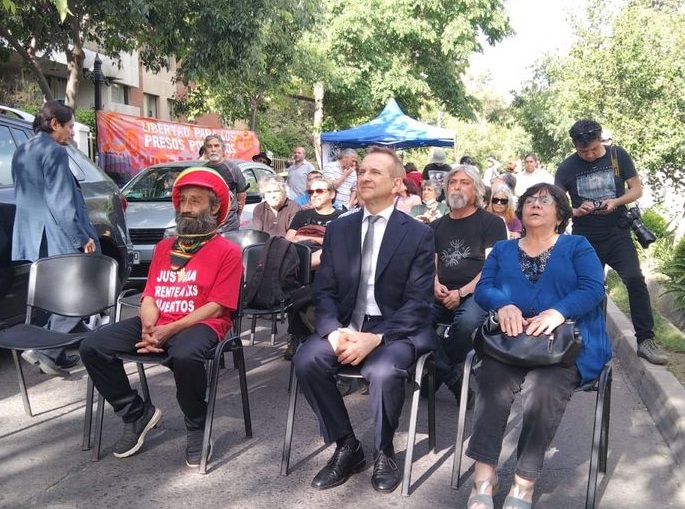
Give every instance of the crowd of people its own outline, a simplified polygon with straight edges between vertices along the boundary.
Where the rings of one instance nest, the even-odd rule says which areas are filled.
[[[318,490],[339,486],[366,467],[366,456],[353,428],[334,374],[344,365],[359,366],[366,381],[374,423],[371,484],[377,492],[391,493],[402,481],[393,444],[411,368],[421,354],[434,350],[438,381],[456,396],[460,391],[463,360],[472,348],[472,333],[493,310],[506,335],[549,333],[566,320],[574,319],[583,339],[584,347],[573,366],[521,367],[485,356],[475,376],[473,434],[466,454],[475,460],[474,481],[468,509],[491,509],[502,442],[514,395],[523,393],[523,414],[513,482],[503,507],[530,509],[545,454],[573,392],[580,384],[595,380],[612,355],[601,305],[604,295],[604,264],[615,268],[627,286],[639,356],[656,365],[668,361],[655,342],[651,304],[628,227],[622,221],[625,205],[639,198],[642,187],[629,154],[620,147],[603,145],[600,125],[592,120],[579,120],[569,131],[576,151],[561,164],[553,177],[541,167],[534,153],[525,154],[523,170],[515,174],[516,163],[501,168],[491,159],[484,175],[468,156],[451,165],[444,150],[433,149],[431,160],[421,173],[387,147],[370,147],[360,161],[358,152],[347,149],[319,172],[307,159],[304,147],[296,147],[285,176],[267,176],[258,184],[263,200],[254,210],[253,228],[309,246],[314,274],[309,303],[290,315],[290,338],[285,356],[292,361],[303,393],[317,417],[325,443],[335,444],[334,454],[310,484]],[[185,461],[191,468],[199,465],[206,408],[205,353],[226,335],[237,306],[242,270],[240,249],[217,233],[217,226],[238,217],[244,205],[246,185],[240,172],[224,161],[221,138],[211,135],[205,141],[206,166],[185,169],[171,187],[178,234],[159,243],[153,257],[138,316],[94,331],[80,345],[81,358],[96,387],[125,423],[121,438],[114,444],[114,455],[121,458],[137,453],[162,413],[132,388],[118,355],[125,352],[166,353],[176,381],[178,402],[185,419],[187,434]],[[98,252],[97,238],[90,225],[77,182],[71,176],[63,146],[73,135],[73,111],[50,101],[37,116],[37,138],[17,150],[12,166],[17,184],[17,208],[13,257],[30,260],[66,252]],[[62,373],[72,360],[55,351],[52,358],[27,358]],[[37,221],[36,202],[61,212],[46,224]],[[55,185],[71,200],[53,200]],[[254,158],[270,165],[269,155],[260,152]]]

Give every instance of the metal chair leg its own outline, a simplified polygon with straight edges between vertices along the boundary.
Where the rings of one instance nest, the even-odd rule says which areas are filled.
[[[606,472],[606,455],[608,436],[608,427],[610,407],[606,406],[607,400],[607,391],[610,391],[611,375],[612,368],[608,363],[603,370],[600,376],[596,401],[592,440],[592,445],[585,506],[586,509],[594,509],[596,502],[596,492],[598,475],[598,471]]]
[[[256,315],[252,315],[251,323],[250,336],[250,346],[254,345],[256,329],[256,325],[257,317]]]
[[[408,496],[410,487],[412,467],[418,417],[418,412],[420,400],[421,380],[423,375],[425,363],[432,354],[430,352],[421,356],[417,361],[415,368],[411,410],[410,411],[409,426],[405,456],[402,486],[401,491],[402,496]],[[431,431],[429,423],[429,441],[430,443]]]
[[[141,389],[143,396],[144,401],[147,403],[151,403],[151,398],[148,384],[145,371],[145,367],[143,363],[136,363],[139,376],[139,380],[141,385]]]
[[[218,381],[218,374],[220,365],[219,360],[223,357],[220,355],[213,360],[207,362],[210,381],[208,387],[208,399],[203,435],[202,449],[199,472],[206,475],[209,451],[215,406],[216,396]]]
[[[243,349],[241,340],[237,338],[233,351],[234,361],[237,366],[237,370],[238,374],[241,393],[241,398],[246,438],[251,438],[252,436],[251,414],[249,402],[249,396],[246,375],[246,368]]]
[[[93,444],[91,461],[96,462],[100,460],[100,454],[104,414],[105,402],[104,397],[98,393],[97,409],[96,412],[95,429],[94,444]]]
[[[32,409],[31,408],[24,375],[20,358],[19,360],[19,355],[16,350],[12,349],[12,354],[16,370],[24,407],[25,412],[28,416],[33,417]]]
[[[468,390],[473,361],[475,356],[475,351],[471,350],[467,356],[464,365],[458,417],[458,427],[454,453],[454,460],[453,464],[451,485],[453,489],[459,489],[460,485],[461,466],[462,458],[464,433],[468,398]]]
[[[277,326],[278,318],[276,314],[272,314],[272,322],[271,335],[270,342],[271,346],[274,346],[276,341],[277,331]]]
[[[299,386],[295,371],[291,368],[290,383],[290,391],[288,412],[286,428],[284,439],[281,466],[281,475],[288,475],[290,456],[292,443],[295,414],[297,399],[299,390]]]
[[[94,386],[91,378],[88,375],[87,380],[87,391],[85,405],[84,427],[82,449],[83,451],[90,450],[91,446],[92,415],[92,410],[94,394]]]

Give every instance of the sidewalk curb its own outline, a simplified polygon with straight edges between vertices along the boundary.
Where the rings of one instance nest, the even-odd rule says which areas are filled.
[[[607,329],[611,339],[615,358],[619,360],[625,374],[635,388],[655,422],[658,429],[671,450],[677,464],[681,471],[685,472],[685,388],[666,367],[653,365],[637,357],[634,330],[628,317],[619,310],[609,297],[607,309]]]

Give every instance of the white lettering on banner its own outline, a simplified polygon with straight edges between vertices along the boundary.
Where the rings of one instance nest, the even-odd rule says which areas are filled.
[[[151,147],[159,149],[180,150],[185,151],[186,149],[184,140],[182,139],[168,137],[164,137],[145,134],[144,139],[144,147]]]

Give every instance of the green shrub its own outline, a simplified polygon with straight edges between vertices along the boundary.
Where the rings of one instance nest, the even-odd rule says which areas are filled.
[[[685,310],[685,236],[673,247],[670,258],[660,265],[661,272],[668,278],[665,285],[667,289],[667,293],[673,294],[674,300],[677,307],[681,310]]]
[[[657,240],[646,249],[642,248],[635,238],[634,234],[632,234],[638,255],[643,262],[652,267],[660,267],[671,259],[673,249],[674,231],[669,222],[662,216],[652,209],[641,211],[642,220],[645,226],[656,235]]]

